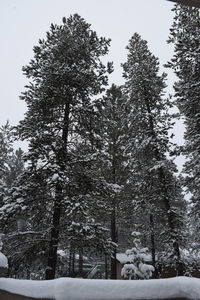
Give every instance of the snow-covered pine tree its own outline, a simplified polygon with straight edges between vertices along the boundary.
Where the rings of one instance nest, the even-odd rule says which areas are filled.
[[[132,174],[131,178],[133,185],[132,189],[133,193],[133,199],[138,205],[142,205],[145,213],[149,215],[150,221],[150,227],[153,223],[160,230],[165,232],[165,238],[164,242],[166,252],[171,252],[173,259],[176,264],[177,274],[182,274],[182,269],[180,253],[181,228],[180,226],[181,218],[180,213],[176,208],[176,202],[181,200],[179,185],[174,174],[176,170],[174,163],[165,156],[170,149],[170,142],[168,136],[168,131],[172,126],[168,110],[171,105],[168,99],[163,99],[166,74],[159,75],[159,64],[158,60],[149,50],[146,41],[141,39],[140,35],[135,33],[129,42],[127,47],[128,51],[127,62],[123,64],[125,84],[123,89],[124,97],[126,97],[126,122],[128,122],[129,132],[129,142],[127,146],[127,152],[132,156]],[[152,258],[155,263],[155,236],[154,229],[151,227],[152,250]],[[162,222],[157,218],[162,217]]]
[[[8,187],[8,174],[10,170],[9,165],[10,162],[13,154],[13,148],[12,144],[13,140],[13,133],[12,135],[13,130],[8,121],[5,125],[0,127],[0,197],[1,201],[6,188]]]
[[[5,125],[0,127],[0,206],[2,209],[4,205],[7,197],[10,193],[11,188],[12,188],[14,183],[19,175],[21,174],[24,168],[23,156],[23,152],[20,148],[16,150],[15,151],[13,146],[14,138],[14,128],[7,122]]]
[[[63,201],[68,189],[68,182],[75,159],[73,156],[74,142],[80,138],[83,131],[84,124],[83,120],[88,110],[92,97],[102,92],[107,82],[107,71],[110,71],[110,64],[107,68],[102,62],[100,57],[107,54],[110,40],[103,38],[98,38],[96,32],[91,30],[90,25],[83,20],[79,15],[75,14],[67,19],[63,18],[63,25],[51,25],[50,31],[47,32],[46,39],[39,40],[39,45],[34,47],[34,58],[30,61],[29,65],[23,68],[24,74],[31,80],[25,91],[20,98],[26,102],[28,109],[24,120],[20,122],[19,129],[20,138],[28,140],[29,144],[29,149],[27,158],[30,163],[30,170],[35,174],[45,169],[46,175],[46,181],[52,191],[53,199],[51,229],[48,259],[46,273],[46,279],[52,279],[55,275],[58,243],[59,243],[60,220],[62,211]]]
[[[6,125],[0,127],[0,232],[2,236],[4,241],[3,246],[5,253],[8,253],[8,245],[9,235],[14,233],[12,224],[8,224],[8,217],[10,208],[9,203],[10,196],[15,185],[17,181],[24,169],[23,152],[20,148],[16,150],[14,149],[15,131],[13,127],[7,121]],[[13,215],[12,221],[16,224],[19,222],[17,215]],[[10,261],[10,255],[8,254],[8,257]]]
[[[146,247],[142,247],[141,242],[141,233],[139,232],[134,231],[133,233],[132,231],[133,243],[133,248],[126,250],[126,254],[129,260],[129,263],[126,263],[123,267],[121,271],[121,275],[125,278],[130,279],[128,280],[135,279],[147,279],[151,278],[154,271],[154,267],[150,264],[152,260],[151,254],[149,253],[149,249]]]
[[[73,170],[69,183],[68,189],[69,191],[65,201],[65,210],[62,218],[61,227],[63,223],[64,230],[63,234],[65,235],[62,240],[63,241],[68,240],[72,253],[79,255],[79,276],[82,277],[83,269],[83,257],[92,252],[100,254],[101,253],[110,253],[111,245],[108,232],[101,217],[102,205],[104,193],[102,191],[101,173],[98,165],[99,159],[97,159],[98,151],[96,144],[98,144],[99,137],[95,135],[96,130],[95,129],[96,125],[94,123],[95,115],[95,111],[92,117],[92,119],[89,123],[93,123],[93,133],[89,130],[84,133],[85,138],[76,142],[76,148],[74,153],[73,151],[73,157],[76,157],[76,162],[72,168]],[[90,144],[88,137],[93,140]]]
[[[186,129],[184,134],[185,142],[183,149],[183,153],[186,157],[186,161],[183,169],[184,177],[185,177],[184,184],[187,189],[187,192],[191,193],[191,226],[190,230],[193,234],[193,243],[195,243],[195,248],[200,250],[200,240],[199,236],[200,224],[200,145],[200,103],[199,99],[200,89],[200,80],[199,76],[200,70],[200,42],[199,38],[200,34],[200,14],[199,9],[184,6],[176,5],[173,10],[175,14],[174,21],[170,30],[169,43],[173,43],[175,47],[175,51],[173,57],[167,66],[173,69],[178,79],[174,86],[175,91],[176,103],[182,116],[183,116]]]
[[[46,174],[45,170],[32,173],[30,169],[25,168],[22,174],[19,176],[10,190],[9,196],[5,200],[4,205],[2,208],[2,219],[4,222],[4,229],[6,233],[4,244],[5,250],[8,255],[10,266],[10,272],[14,277],[25,278],[43,279],[46,262],[47,252],[49,240],[49,225],[51,221],[51,213],[53,201],[53,196],[54,192],[51,186],[47,186],[46,179]]]
[[[0,204],[2,207],[4,193],[6,186],[6,178],[7,170],[8,166],[7,165],[11,150],[10,140],[7,136],[6,132],[9,125],[7,123],[6,125],[1,127],[0,130]]]
[[[124,152],[126,133],[123,124],[122,118],[124,109],[121,88],[113,84],[107,91],[105,96],[99,104],[101,131],[100,135],[101,137],[100,163],[101,175],[105,182],[104,188],[106,192],[105,201],[106,208],[103,213],[107,215],[107,220],[110,224],[111,239],[116,245],[118,241],[117,230],[117,226],[120,222],[121,217],[120,212],[120,208],[123,202],[123,187],[126,182],[127,175],[126,164],[126,160]],[[113,254],[111,258],[111,279],[117,279],[116,254],[116,247],[114,247]]]

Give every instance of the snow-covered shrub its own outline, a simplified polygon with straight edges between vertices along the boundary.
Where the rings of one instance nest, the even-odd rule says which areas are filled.
[[[132,233],[134,246],[133,248],[126,251],[126,255],[127,255],[129,259],[129,263],[125,264],[122,269],[121,274],[124,278],[129,279],[149,279],[152,275],[154,268],[149,262],[151,262],[151,256],[147,247],[143,248],[142,247],[140,242],[140,238],[141,234],[138,232],[134,232]]]

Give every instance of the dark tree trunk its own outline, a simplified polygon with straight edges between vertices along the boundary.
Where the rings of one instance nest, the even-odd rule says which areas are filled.
[[[55,195],[53,211],[53,217],[52,224],[50,241],[49,248],[49,252],[47,261],[46,276],[45,276],[47,280],[50,279],[54,279],[55,277],[57,261],[57,251],[59,240],[59,231],[62,202],[63,198],[62,187],[59,183],[57,183],[55,189]],[[62,138],[63,144],[61,149],[59,149],[57,157],[57,164],[62,168],[64,168],[66,161],[67,139],[68,139],[69,115],[70,109],[70,102],[69,100],[66,104],[64,113]]]
[[[112,198],[111,217],[111,238],[112,242],[117,243],[117,237],[116,218],[116,195]],[[113,135],[113,140],[112,159],[112,183],[116,184],[116,141],[115,132]],[[114,248],[111,259],[111,279],[117,279],[117,269],[116,250],[116,246],[114,246]],[[112,113],[115,114],[115,112]]]
[[[108,257],[106,253],[105,254],[105,279],[108,279]]]
[[[57,260],[57,252],[59,237],[59,227],[60,221],[61,207],[61,203],[62,189],[57,183],[56,189],[56,193],[53,211],[53,225],[51,231],[51,238],[49,248],[48,260],[47,264],[46,275],[46,279],[54,279],[55,277],[56,268]]]
[[[153,273],[153,278],[158,278],[158,274],[156,266],[156,262],[155,249],[155,241],[154,226],[154,221],[153,216],[154,215],[150,214],[150,218],[151,234],[151,248],[152,262],[154,269],[155,269]]]
[[[73,249],[72,260],[72,276],[75,277],[75,249]]]
[[[71,277],[72,277],[72,270],[73,256],[73,249],[72,245],[70,245],[69,256],[68,272],[68,276]]]
[[[114,196],[112,207],[111,218],[111,238],[112,242],[117,243],[116,223],[116,215],[115,200],[116,200]],[[116,248],[114,245],[114,248],[111,259],[111,279],[117,279],[117,267],[116,252]]]
[[[69,264],[69,269],[68,276],[71,277],[75,277],[75,248],[71,245],[70,251]]]
[[[79,248],[79,277],[81,277],[82,279],[83,275],[83,248]]]

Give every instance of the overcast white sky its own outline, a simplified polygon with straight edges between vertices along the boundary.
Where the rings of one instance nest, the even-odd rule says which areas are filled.
[[[78,13],[92,25],[92,29],[96,30],[99,36],[104,36],[112,39],[108,60],[114,62],[115,70],[110,79],[110,83],[122,84],[122,69],[120,64],[126,61],[126,52],[125,48],[134,32],[138,32],[142,37],[148,41],[151,51],[160,59],[162,71],[165,69],[162,66],[165,63],[172,57],[173,49],[166,42],[173,19],[173,13],[170,11],[174,4],[165,0],[0,0],[0,35],[1,39],[0,56],[0,125],[4,124],[8,118],[12,125],[17,124],[23,117],[26,107],[23,101],[18,100],[20,93],[24,90],[24,86],[27,82],[21,71],[22,66],[28,64],[29,60],[33,57],[33,46],[37,44],[39,38],[43,38],[51,23],[61,23],[63,15],[67,17],[71,14]],[[176,127],[176,141],[181,144],[183,128],[179,123]],[[172,92],[172,86],[174,79],[174,74],[170,72],[168,78],[169,87],[167,92]]]
[[[171,10],[173,3],[163,0],[60,0],[0,0],[0,35],[1,39],[0,56],[0,80],[1,84],[0,95],[0,124],[4,124],[8,118],[11,124],[16,124],[23,116],[25,109],[25,104],[19,100],[20,92],[24,90],[26,79],[22,74],[21,68],[29,62],[33,55],[33,46],[37,44],[39,38],[43,38],[51,23],[61,23],[63,15],[67,17],[71,14],[77,13],[86,19],[86,21],[92,24],[92,28],[101,36],[110,37],[112,41],[108,60],[114,61],[115,71],[112,75],[110,81],[118,84],[122,83],[121,75],[122,71],[120,64],[126,60],[126,52],[125,48],[134,32],[140,33],[142,37],[149,42],[149,46],[153,53],[160,58],[161,64],[165,63],[172,55],[171,46],[167,45],[166,42],[173,16]],[[174,77],[170,74],[170,85]]]

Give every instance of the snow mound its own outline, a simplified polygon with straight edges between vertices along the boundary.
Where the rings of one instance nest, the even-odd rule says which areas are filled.
[[[0,289],[14,293],[35,298],[46,298],[60,300],[125,300],[160,299],[185,298],[195,300],[200,300],[200,279],[183,277],[175,277],[177,278],[146,280],[132,280],[128,281],[118,280],[97,280],[81,279],[63,278],[47,281],[35,281],[10,279],[4,278],[0,279]]]
[[[8,268],[8,261],[6,256],[1,252],[0,253],[0,268]]]
[[[130,262],[131,262],[131,260],[129,256],[124,253],[117,253],[116,255],[116,259],[122,264],[124,264]]]

